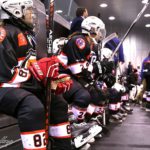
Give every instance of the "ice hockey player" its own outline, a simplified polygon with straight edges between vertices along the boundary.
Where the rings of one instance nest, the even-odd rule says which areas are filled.
[[[75,116],[78,120],[79,121],[83,121],[85,113],[86,113],[87,106],[91,103],[91,96],[88,90],[85,88],[92,80],[91,74],[93,67],[88,61],[90,57],[92,48],[94,44],[95,44],[97,39],[100,40],[105,37],[105,26],[103,22],[98,18],[94,16],[89,16],[83,21],[81,25],[82,28],[82,32],[72,36],[65,45],[62,51],[58,57],[61,61],[62,61],[67,65],[69,70],[71,73],[74,83],[70,90],[64,94],[65,98],[69,100],[71,96],[72,104],[72,110]],[[96,100],[92,99],[93,104]]]
[[[92,49],[94,44],[97,43],[96,40],[102,40],[106,34],[105,27],[104,23],[98,18],[93,16],[89,16],[83,21],[81,25],[82,29],[81,33],[74,34],[73,36],[69,37],[68,41],[64,46],[61,52],[58,57],[59,59],[67,65],[71,76],[72,76],[73,82],[74,83],[70,90],[64,94],[64,98],[70,103],[71,103],[71,110],[73,113],[78,123],[83,122],[85,118],[85,115],[87,111],[87,108],[90,103],[94,103],[94,108],[97,104],[99,107],[99,103],[103,100],[103,96],[102,93],[91,88],[92,92],[91,93],[89,92],[90,88],[89,83],[91,83],[93,79],[92,78],[91,76],[93,68],[92,64],[90,60],[91,52]],[[95,95],[93,94],[96,93]],[[93,107],[92,110],[93,112]]]
[[[124,65],[123,65],[125,60],[124,59],[123,45],[121,43],[121,46],[119,47],[117,55],[114,56],[116,75],[116,82],[119,82],[121,76],[122,76],[123,71],[124,67]],[[111,49],[113,51],[115,50],[120,41],[120,39],[118,37],[118,33],[113,33],[107,37],[107,41],[104,45],[104,47]],[[128,100],[129,100],[128,96],[129,92],[125,91],[127,92],[123,94],[123,93],[120,95],[122,100],[123,100],[123,104],[122,106],[119,106],[121,104],[119,104],[121,100],[118,99],[118,105],[120,110],[121,108],[121,112],[126,112],[126,111],[130,113],[133,111],[130,107],[131,106],[125,105],[128,104]],[[117,118],[119,118],[118,116]],[[123,106],[123,109],[122,107]]]
[[[109,110],[109,114],[110,114],[109,118],[109,122],[118,123],[122,122],[121,118],[118,114],[120,105],[121,95],[120,91],[122,87],[118,84],[116,84],[120,86],[114,86],[114,85],[116,81],[115,73],[115,69],[114,60],[110,60],[110,58],[112,54],[112,50],[111,50],[107,48],[104,48],[100,49],[100,56],[101,56],[99,60],[99,65],[96,65],[101,67],[97,67],[96,72],[95,70],[95,75],[99,77],[98,81],[101,82],[103,81],[106,85],[105,92],[106,98],[107,100],[108,98],[107,103],[109,102],[108,106]],[[104,105],[101,105],[101,108],[104,107]],[[102,69],[99,69],[100,68]],[[101,71],[98,71],[99,70]]]
[[[150,81],[150,51],[148,55],[145,59],[144,59],[142,63],[141,74],[141,78],[143,82],[144,84],[145,82],[144,86],[146,97],[146,109],[144,109],[148,112],[150,112],[150,83],[149,85]]]
[[[68,111],[68,106],[66,102],[61,95],[56,95],[68,91],[73,81],[68,78],[69,76],[65,74],[60,74],[59,72],[61,64],[59,60],[55,57],[47,58],[43,58],[39,60],[36,60],[36,55],[35,42],[33,30],[37,18],[34,5],[32,0],[1,0],[0,3],[1,19],[2,20],[0,27],[0,94],[0,112],[7,114],[14,117],[18,119],[18,124],[20,128],[20,135],[22,140],[23,148],[26,149],[31,150],[35,149],[46,150],[45,129],[45,108],[44,110],[45,98],[44,89],[45,85],[46,77],[50,77],[53,83],[60,79],[65,80],[62,82],[57,82],[55,89],[56,90],[52,90],[52,100],[51,119],[50,134],[54,140],[53,150],[71,150],[71,138],[69,125],[67,113]],[[55,94],[55,100],[53,99]]]

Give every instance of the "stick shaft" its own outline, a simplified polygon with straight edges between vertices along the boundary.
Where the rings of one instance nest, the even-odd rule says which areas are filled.
[[[48,0],[45,2],[46,12],[46,22],[47,38],[47,54],[49,58],[53,53],[53,25],[54,9],[54,0]],[[50,145],[49,136],[49,131],[50,117],[51,113],[50,115],[51,109],[51,79],[47,77],[46,88],[46,132],[47,146],[47,150],[49,150],[49,143]],[[51,142],[51,146],[52,148],[52,144]]]
[[[135,19],[130,26],[121,40],[117,46],[115,50],[110,58],[110,61],[112,59],[119,49],[125,39],[129,33],[136,23],[140,18],[143,14],[147,8],[150,2],[150,0],[143,6],[143,8],[142,9]]]

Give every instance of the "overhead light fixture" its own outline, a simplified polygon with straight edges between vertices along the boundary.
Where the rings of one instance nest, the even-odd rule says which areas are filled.
[[[115,20],[115,17],[114,16],[110,16],[108,19],[112,21],[113,20]]]
[[[102,3],[101,5],[100,3],[100,7],[104,8],[108,6],[106,3]]]
[[[142,0],[143,5],[144,4],[148,3],[148,0]]]
[[[150,17],[150,14],[146,14],[143,16],[147,18],[148,17]]]
[[[150,24],[146,24],[145,26],[146,28],[150,28]]]
[[[62,13],[64,11],[60,10],[57,10],[54,12],[58,13]]]

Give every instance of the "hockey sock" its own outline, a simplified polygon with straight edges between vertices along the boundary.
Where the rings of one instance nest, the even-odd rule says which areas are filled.
[[[46,150],[46,142],[45,135],[45,131],[44,129],[42,130],[38,130],[26,132],[21,132],[21,137],[24,150]]]
[[[69,122],[65,122],[63,123],[51,125],[49,127],[49,133],[53,140],[53,145],[52,143],[53,150],[61,150],[59,149],[66,150],[70,150],[71,148],[71,133],[70,124]]]
[[[77,106],[72,106],[72,111],[75,117],[78,121],[78,122],[82,122],[84,120],[86,111],[87,111],[87,108],[81,108]]]
[[[91,117],[93,114],[97,106],[93,104],[90,104],[87,109],[87,111],[85,117],[86,121],[88,122],[91,118]]]
[[[117,103],[111,104],[113,103],[109,104],[109,110],[110,114],[114,114],[118,113],[119,109],[118,110],[119,105],[118,107],[119,104]]]

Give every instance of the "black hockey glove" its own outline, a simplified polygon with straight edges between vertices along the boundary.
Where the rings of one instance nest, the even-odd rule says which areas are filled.
[[[103,74],[109,73],[113,73],[112,72],[114,69],[115,71],[114,62],[110,61],[111,62],[107,61],[103,61],[101,62],[102,70]]]
[[[116,81],[116,79],[114,75],[110,74],[104,74],[103,76],[103,80],[106,84],[108,88],[111,88],[113,86]]]

